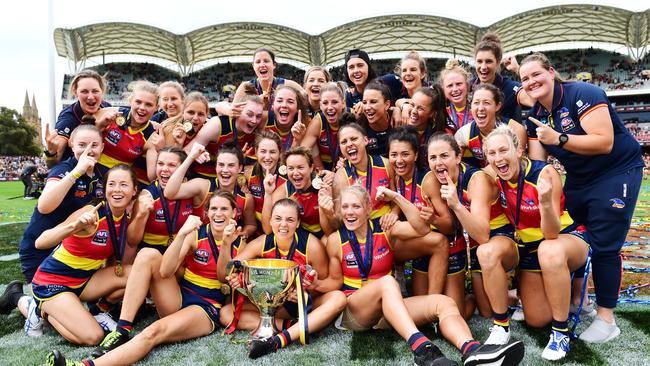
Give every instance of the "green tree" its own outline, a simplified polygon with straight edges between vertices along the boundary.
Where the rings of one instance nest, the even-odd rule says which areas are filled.
[[[34,127],[27,123],[17,111],[6,107],[0,107],[0,155],[17,156],[22,155],[35,156],[41,153],[41,147],[35,144],[35,138],[39,135]]]

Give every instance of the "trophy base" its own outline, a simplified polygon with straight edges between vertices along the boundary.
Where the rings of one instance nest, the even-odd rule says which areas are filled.
[[[278,330],[275,325],[274,316],[268,316],[262,315],[260,320],[260,324],[251,332],[251,337],[254,339],[264,339],[272,337],[278,332]]]

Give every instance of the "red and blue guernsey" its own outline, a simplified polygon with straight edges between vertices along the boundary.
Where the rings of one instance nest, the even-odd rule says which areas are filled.
[[[150,183],[147,175],[146,160],[143,155],[144,151],[144,147],[150,137],[156,131],[151,122],[147,122],[144,126],[136,130],[132,129],[130,125],[131,117],[130,108],[121,107],[120,112],[126,116],[126,123],[122,126],[118,126],[114,121],[103,133],[104,148],[98,163],[105,172],[112,167],[120,163],[132,166],[135,172],[139,182],[147,185]]]
[[[280,250],[277,246],[275,235],[273,233],[266,235],[263,243],[262,254],[262,258],[267,258],[284,259],[293,261],[299,265],[307,265],[309,262],[308,253],[309,233],[299,227],[294,234],[294,238],[289,250],[285,251]]]
[[[504,94],[504,98],[500,112],[501,116],[505,119],[513,119],[519,122],[521,122],[522,113],[517,98],[518,93],[521,88],[521,83],[502,76],[497,73],[492,84],[498,88]],[[482,82],[476,76],[470,82],[472,90]]]
[[[390,206],[386,201],[376,200],[377,186],[390,187],[387,165],[384,157],[368,155],[368,168],[366,172],[357,171],[357,169],[347,161],[344,163],[344,170],[349,184],[352,185],[357,182],[366,188],[371,198],[372,206],[372,211],[370,217],[372,219],[378,218],[384,215],[390,211]]]
[[[422,183],[426,176],[431,173],[429,169],[420,169],[416,167],[414,169],[412,178],[408,180],[405,180],[401,177],[397,177],[397,182],[396,187],[398,192],[405,198],[415,205],[419,209],[423,209],[427,204],[422,191]]]
[[[78,100],[76,102],[63,109],[58,116],[55,126],[58,135],[63,137],[69,139],[73,130],[80,125],[85,123],[81,120],[85,114]],[[72,151],[67,145],[61,160],[64,160],[73,156]],[[110,103],[102,101],[100,108],[112,107]]]
[[[268,114],[267,122],[264,129],[270,131],[274,132],[280,136],[282,144],[281,151],[284,152],[290,149],[293,142],[293,135],[290,130],[286,132],[280,131],[276,123],[276,118],[274,112],[270,111]]]
[[[93,233],[85,236],[72,235],[64,239],[58,247],[41,264],[33,278],[33,283],[37,285],[60,285],[75,289],[85,285],[92,275],[105,264],[106,260],[114,255],[114,244],[109,230],[107,216],[109,212],[105,204],[96,213],[97,219],[96,228]],[[126,214],[119,217],[113,217],[115,231],[120,233],[122,225],[125,224]]]
[[[320,225],[319,214],[318,191],[311,186],[305,191],[298,191],[292,183],[288,179],[282,188],[286,190],[286,196],[295,200],[298,204],[300,208],[300,217],[301,227],[308,232],[320,239],[324,234]]]
[[[154,201],[153,205],[153,209],[150,213],[145,225],[144,234],[141,245],[147,247],[154,247],[163,252],[171,242],[176,235],[179,229],[183,226],[189,215],[193,214],[194,209],[193,204],[193,199],[173,200],[167,200],[162,193],[162,189],[157,180],[145,188],[151,195]]]
[[[330,170],[333,171],[340,155],[340,151],[337,137],[338,131],[338,127],[334,128],[330,124],[322,111],[320,111],[311,123],[320,123],[320,126],[318,138],[318,147],[321,159],[326,170]]]
[[[269,99],[268,111],[271,112],[274,99],[274,94],[277,87],[285,83],[285,79],[280,77],[274,77],[273,81],[272,81]],[[258,78],[249,80],[249,82],[254,85],[258,96],[262,95],[264,91],[260,82]]]
[[[350,295],[363,286],[366,282],[370,282],[392,273],[394,254],[386,233],[382,230],[378,220],[369,220],[368,225],[366,238],[357,238],[354,232],[348,230],[344,227],[339,229],[341,265],[343,278],[343,284],[342,289],[346,295]]]
[[[585,135],[586,133],[581,125],[582,119],[594,111],[603,108],[608,109],[612,123],[614,138],[611,152],[607,154],[593,155],[586,155],[572,152],[554,145],[542,145],[546,150],[560,161],[567,171],[566,188],[575,186],[580,187],[591,184],[599,179],[625,173],[631,169],[644,167],[640,145],[624,126],[616,112],[609,102],[604,91],[594,85],[582,82],[555,82],[552,107],[552,111],[546,111],[544,107],[537,103],[530,110],[528,115],[535,118],[548,125],[556,131],[569,135]],[[526,123],[529,139],[537,140],[536,125],[531,122]]]
[[[257,231],[258,235],[263,235],[264,233],[262,226],[262,214],[264,202],[265,189],[264,187],[261,169],[258,165],[255,165],[252,170],[250,176],[248,176],[247,183],[254,201],[256,221],[258,230]],[[276,187],[282,186],[287,179],[276,172]]]
[[[471,113],[470,106],[468,102],[462,109],[456,107],[453,103],[449,103],[446,108],[448,118],[453,124],[453,130],[455,131],[470,123],[474,121],[473,115]]]
[[[217,262],[221,247],[221,241],[215,240],[210,230],[209,224],[200,227],[196,232],[196,248],[193,253],[188,253],[184,260],[185,270],[180,283],[182,289],[198,296],[214,306],[216,308],[221,308],[225,301],[225,296],[221,291],[222,284],[217,277]],[[238,237],[231,247],[231,253],[232,257],[236,256],[240,244],[240,240]]]
[[[467,127],[460,129],[457,133],[462,134],[461,139],[466,142],[466,147],[463,154],[462,160],[472,166],[479,168],[483,168],[487,166],[487,161],[484,155],[482,143],[485,137],[481,132],[475,121],[472,121]],[[511,119],[508,122],[507,126],[511,127],[513,123],[519,123]],[[497,120],[496,126],[502,125],[504,123]]]
[[[519,239],[523,244],[534,243],[544,239],[541,229],[541,217],[539,209],[539,202],[537,188],[536,188],[541,172],[545,169],[555,169],[544,161],[532,160],[527,159],[522,160],[526,163],[525,171],[520,171],[518,182],[514,184],[499,178],[497,182],[501,190],[500,195],[500,202],[504,212],[508,219],[516,229]],[[562,191],[560,203],[560,210],[562,213],[560,218],[561,227],[559,231],[564,232],[567,228],[571,229],[575,223],[564,207],[565,197]]]

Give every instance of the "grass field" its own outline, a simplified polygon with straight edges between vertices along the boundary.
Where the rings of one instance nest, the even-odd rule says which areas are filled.
[[[394,332],[376,331],[358,333],[342,332],[331,327],[312,339],[312,343],[307,347],[295,345],[252,363],[246,356],[247,352],[244,345],[232,343],[231,338],[216,334],[197,340],[159,347],[139,364],[153,365],[279,365],[411,365],[413,361],[408,345]],[[571,341],[572,350],[562,365],[650,365],[650,306],[626,304],[617,307],[617,321],[623,333],[616,341],[601,345],[589,345],[577,340]],[[93,348],[72,346],[52,330],[37,339],[28,338],[22,331],[23,317],[15,310],[9,315],[0,315],[0,365],[37,365],[42,363],[46,354],[52,349],[59,349],[72,359],[87,357]],[[16,253],[18,244],[24,225],[14,225],[5,223],[29,220],[35,201],[24,201],[20,198],[11,200],[6,198],[22,195],[22,183],[0,183],[0,224],[0,246],[0,256]],[[512,327],[513,337],[526,343],[526,356],[522,365],[551,365],[539,356],[548,339],[548,329],[534,329],[513,321]],[[10,281],[21,277],[18,260],[0,261],[0,291]],[[650,221],[650,184],[645,180],[635,217],[637,221]],[[475,316],[468,324],[478,340],[486,339],[491,321]],[[431,327],[423,330],[451,358],[460,361],[460,353],[448,343],[438,337]],[[627,284],[650,282],[650,274],[625,274],[624,280]],[[156,319],[151,315],[136,325],[136,333]],[[648,233],[641,230],[638,234],[638,239],[646,242],[639,249],[647,251]],[[238,332],[235,336],[240,340],[246,337],[246,333]],[[586,324],[581,324],[578,331],[585,328]],[[648,265],[648,260],[639,265]]]

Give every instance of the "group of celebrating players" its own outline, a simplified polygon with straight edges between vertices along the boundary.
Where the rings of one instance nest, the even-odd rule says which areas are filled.
[[[158,85],[142,80],[130,84],[129,106],[116,108],[103,101],[106,79],[89,69],[74,76],[70,91],[78,100],[60,113],[54,133],[47,133],[48,180],[20,244],[21,267],[32,294],[24,294],[22,280],[10,283],[0,301],[0,311],[7,313],[17,306],[25,317],[25,332],[39,337],[46,322],[72,344],[99,345],[90,358],[75,363],[54,350],[46,357],[49,365],[110,365],[135,363],[157,345],[205,336],[224,326],[227,330],[256,328],[260,318],[255,307],[235,290],[242,282],[232,263],[257,258],[285,258],[300,265],[302,286],[308,291],[308,330],[300,323],[297,290],[277,312],[277,335],[252,341],[249,357],[257,358],[292,344],[305,330],[314,333],[334,323],[337,328],[355,331],[393,328],[410,344],[417,365],[455,365],[416,327],[437,322],[441,335],[461,352],[464,365],[519,363],[524,355],[524,343],[510,339],[510,289],[516,289],[527,325],[535,327],[553,326],[541,358],[559,361],[570,349],[569,315],[580,311],[595,318],[579,338],[590,343],[608,342],[620,333],[613,316],[620,284],[621,251],[639,192],[643,165],[640,146],[624,127],[601,89],[589,84],[563,81],[543,54],[533,53],[518,63],[515,57],[504,57],[497,35],[487,33],[475,48],[475,76],[450,59],[438,80],[429,86],[425,60],[414,51],[404,55],[399,64],[400,75],[376,76],[367,52],[356,49],[345,54],[346,82],[332,82],[327,70],[317,65],[306,70],[303,85],[274,76],[275,56],[269,49],[257,49],[252,60],[256,78],[240,84],[232,101],[216,104],[217,115],[211,118],[207,100],[198,90],[186,94],[181,85],[170,81]],[[138,310],[149,297],[160,318],[133,337],[131,333]],[[482,344],[475,340],[466,322],[475,313],[494,319],[489,338]],[[598,311],[583,306],[582,280],[590,256]],[[411,296],[404,297],[400,282],[406,261],[413,263]],[[547,160],[550,153],[566,168],[566,182]],[[519,76],[521,83],[499,75],[500,63]],[[120,303],[119,320],[115,322],[108,313]],[[521,105],[531,109],[522,122]],[[470,277],[472,294],[465,289]]]

